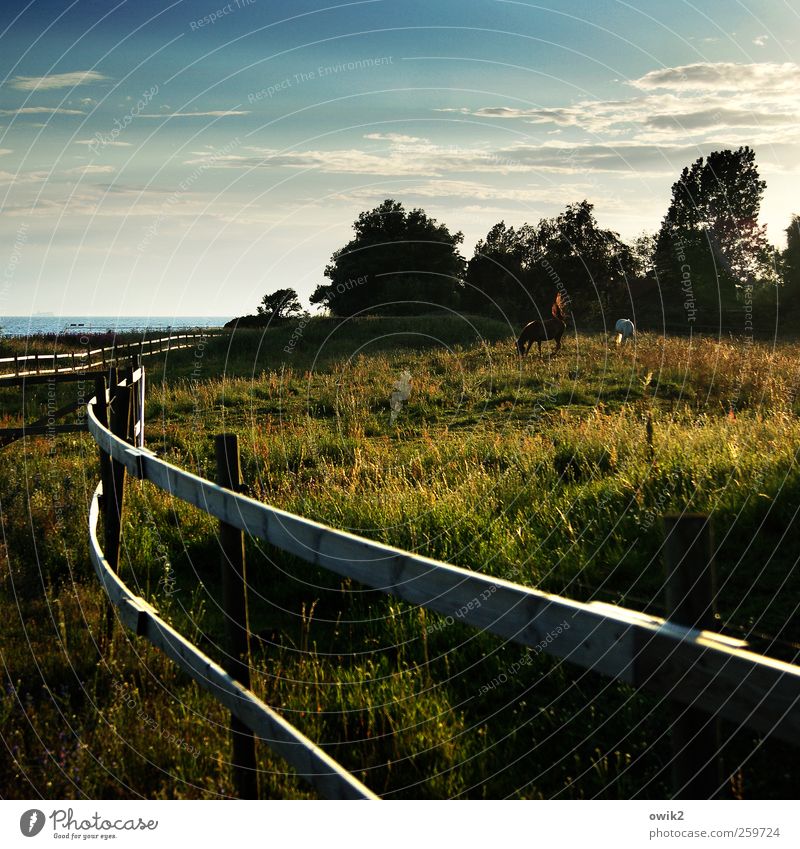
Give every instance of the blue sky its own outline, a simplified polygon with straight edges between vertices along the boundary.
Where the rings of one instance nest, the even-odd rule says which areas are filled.
[[[306,302],[333,251],[348,241],[355,216],[389,196],[425,211],[465,236],[465,256],[495,222],[534,222],[586,197],[595,204],[599,223],[629,238],[656,229],[669,201],[670,187],[683,166],[714,149],[751,144],[768,185],[762,215],[772,241],[782,245],[791,214],[800,212],[800,67],[797,63],[800,12],[780,0],[684,3],[566,0],[541,4],[492,0],[372,0],[351,3],[251,2],[49,2],[5,0],[0,53],[0,314],[239,314],[253,310],[263,292],[292,285]]]

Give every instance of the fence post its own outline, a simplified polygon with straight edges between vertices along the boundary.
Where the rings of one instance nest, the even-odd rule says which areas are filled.
[[[95,377],[94,384],[96,403],[95,408],[95,415],[100,424],[107,428],[108,426],[108,407],[106,399],[106,379],[104,375],[99,375]],[[100,503],[105,517],[105,504],[111,488],[110,479],[110,457],[99,447],[99,455],[101,479],[103,487],[103,495]]]
[[[135,389],[137,416],[139,431],[138,435],[135,441],[137,447],[144,448],[145,444],[145,371],[140,359],[136,367],[141,370],[141,375]]]
[[[110,463],[110,485],[108,495],[105,500],[104,521],[104,550],[107,561],[114,571],[118,571],[121,530],[121,521],[126,473],[125,465],[111,458]],[[110,430],[114,435],[129,441],[130,429],[131,396],[130,379],[132,369],[119,370],[111,368]],[[119,387],[121,373],[129,380],[127,386]]]
[[[669,621],[700,630],[718,631],[715,607],[716,582],[713,558],[713,542],[709,517],[701,514],[669,514],[664,516],[666,581],[666,610]],[[674,798],[689,799],[708,799],[720,796],[720,789],[724,783],[720,753],[720,721],[699,708],[674,708],[671,726],[672,754],[672,779]]]
[[[247,608],[246,570],[243,531],[221,520],[220,525],[220,538],[222,553],[222,589],[226,639],[226,655],[223,665],[227,672],[246,688],[250,689],[249,630]],[[232,714],[231,721],[233,777],[238,796],[247,799],[258,799],[258,788],[255,753],[255,738],[252,731]],[[215,451],[218,485],[237,492],[241,487],[241,473],[238,437],[232,434],[222,434],[215,437]]]
[[[108,535],[108,526],[109,502],[112,498],[111,469],[111,461],[109,455],[98,445],[100,469],[100,474],[102,485],[102,496],[100,500],[100,506],[104,519],[104,545],[107,545]],[[94,387],[96,403],[94,409],[97,420],[103,427],[108,427],[108,404],[106,398],[106,379],[104,375],[95,376]],[[105,612],[105,624],[101,631],[101,645],[109,645],[113,631],[114,615],[113,604],[106,599]],[[103,549],[107,557],[107,548]]]

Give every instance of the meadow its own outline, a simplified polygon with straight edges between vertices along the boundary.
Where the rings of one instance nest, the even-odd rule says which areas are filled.
[[[660,516],[673,509],[711,512],[717,543],[719,629],[772,656],[794,660],[800,637],[796,613],[800,422],[797,397],[800,344],[641,335],[636,344],[618,350],[601,334],[574,334],[555,359],[515,356],[510,329],[497,322],[440,317],[345,321],[325,319],[241,332],[148,363],[147,444],[162,457],[213,478],[213,435],[227,430],[239,433],[245,478],[252,496],[296,513],[416,552],[562,595],[663,613]],[[669,706],[651,697],[353,584],[249,540],[247,547],[255,691],[380,794],[392,798],[661,798],[669,794]],[[149,645],[117,627],[110,642],[104,639],[105,602],[87,559],[87,506],[98,476],[97,451],[89,436],[21,441],[5,449],[0,478],[3,696],[0,711],[0,786],[3,796],[209,798],[232,795],[226,713]],[[121,576],[212,657],[220,660],[219,549],[215,520],[144,483],[128,487]],[[782,798],[788,796],[795,755],[784,746],[726,726],[726,762],[738,796]],[[259,749],[262,797],[303,798],[308,790],[263,745]],[[2,389],[3,421],[37,414],[43,396]],[[390,397],[404,371],[411,374],[411,393],[392,417]]]

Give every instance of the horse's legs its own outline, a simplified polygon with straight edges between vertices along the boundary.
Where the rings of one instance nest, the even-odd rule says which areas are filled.
[[[537,343],[538,353],[541,358],[541,341],[539,340],[537,340]]]

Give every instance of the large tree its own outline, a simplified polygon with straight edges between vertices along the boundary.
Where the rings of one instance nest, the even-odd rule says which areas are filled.
[[[615,232],[600,228],[595,218],[592,204],[585,200],[568,206],[556,218],[542,219],[534,226],[526,224],[516,230],[500,222],[476,245],[475,254],[469,264],[467,280],[473,302],[498,303],[505,310],[522,319],[536,310],[548,315],[551,301],[558,290],[569,300],[571,310],[578,317],[596,315],[616,300],[625,287],[626,280],[638,270],[637,259]]]
[[[541,253],[538,264],[547,276],[552,277],[554,271],[561,279],[575,310],[589,314],[602,310],[617,300],[619,293],[625,289],[626,281],[637,272],[637,263],[630,248],[623,243],[616,232],[600,228],[595,218],[593,205],[585,200],[569,205],[556,219],[540,222],[539,248]]]
[[[671,202],[657,238],[656,261],[668,312],[680,313],[687,302],[702,313],[706,323],[717,322],[724,311],[734,309],[748,289],[760,283],[773,283],[772,250],[767,241],[765,228],[757,222],[766,183],[760,179],[753,150],[747,146],[734,150],[722,150],[697,159],[690,167],[684,168],[678,181],[673,184]]]
[[[318,286],[311,298],[312,303],[323,305],[336,315],[352,315],[362,311],[395,314],[418,314],[432,311],[439,307],[458,307],[462,290],[465,262],[457,248],[464,238],[460,232],[451,234],[445,225],[437,223],[420,209],[405,210],[399,202],[388,199],[373,210],[361,213],[353,226],[355,237],[334,254],[324,273],[332,282]]]
[[[271,320],[294,317],[299,316],[302,312],[302,306],[296,291],[292,288],[281,288],[271,293],[265,294],[257,307],[257,314],[267,316]]]
[[[786,230],[787,240],[787,246],[781,257],[781,266],[783,281],[783,290],[781,296],[785,308],[793,312],[800,311],[800,216],[793,215],[789,226]]]
[[[526,224],[518,231],[501,221],[490,229],[485,239],[479,240],[467,268],[467,288],[464,294],[464,308],[470,311],[489,314],[501,314],[517,310],[528,298],[526,282],[529,248],[527,241],[531,228]]]

